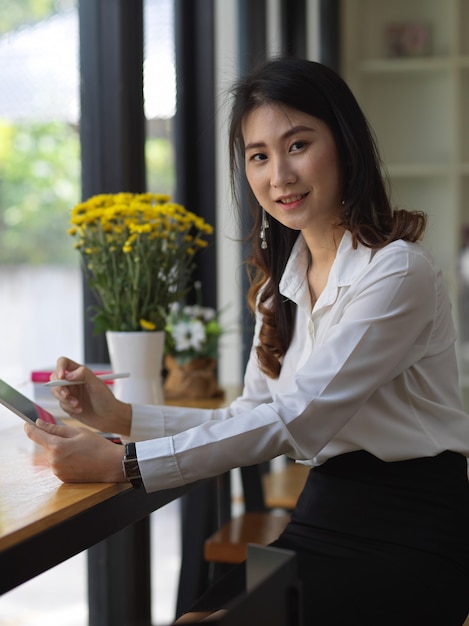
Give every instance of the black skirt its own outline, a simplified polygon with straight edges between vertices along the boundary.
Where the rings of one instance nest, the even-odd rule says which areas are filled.
[[[346,624],[366,626],[461,626],[469,613],[469,489],[466,458],[454,452],[445,452],[437,456],[399,462],[383,462],[367,452],[361,451],[338,456],[311,470],[289,524],[273,546],[296,551],[298,561],[299,575],[303,588],[304,626],[342,626]],[[236,568],[207,594],[197,608],[218,608],[244,588],[244,565]]]

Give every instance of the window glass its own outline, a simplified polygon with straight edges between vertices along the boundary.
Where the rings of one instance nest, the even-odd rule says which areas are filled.
[[[8,10],[1,11],[0,30],[0,62],[2,81],[0,93],[0,300],[2,304],[0,312],[0,376],[17,384],[29,380],[31,370],[51,366],[62,352],[82,359],[82,301],[79,259],[67,234],[69,210],[80,198],[79,90],[77,1],[70,0],[8,0]]]
[[[2,82],[0,98],[0,377],[29,391],[31,370],[52,366],[59,354],[67,354],[81,361],[83,357],[83,310],[80,262],[72,240],[67,234],[69,211],[81,198],[79,124],[79,67],[78,0],[0,0],[0,62]],[[175,105],[174,17],[173,0],[144,0],[145,45],[144,76],[145,114],[147,126],[146,154],[148,190],[173,195],[175,183],[173,124]],[[86,578],[86,553],[82,553],[2,596],[0,603],[0,620],[21,624],[66,624],[70,626],[85,626],[88,622]],[[152,552],[153,624],[166,624],[174,619],[180,559],[179,532],[179,505],[176,501],[151,516],[151,531],[155,546]]]
[[[147,183],[148,191],[173,195],[175,186],[175,174],[173,137],[176,91],[174,35],[174,13],[173,0],[145,0],[144,5],[144,102],[146,122],[146,137],[145,154],[147,169]]]

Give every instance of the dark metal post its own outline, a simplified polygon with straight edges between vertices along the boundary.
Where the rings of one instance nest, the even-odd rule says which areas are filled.
[[[143,101],[143,11],[142,0],[80,0],[79,6],[80,28],[81,114],[82,195],[85,199],[97,193],[115,193],[121,191],[144,192],[146,185],[144,150],[145,132]],[[90,362],[107,362],[108,358],[104,335],[94,336],[87,309],[95,301],[85,282],[84,289],[85,311],[85,361]]]
[[[238,0],[238,22],[239,68],[241,76],[246,73],[259,63],[265,60],[266,56],[266,40],[267,36],[266,23],[267,18],[266,9],[266,0]]]
[[[145,170],[144,151],[145,131],[143,105],[143,0],[80,0],[79,7],[80,29],[81,105],[82,193],[84,199],[98,193],[113,193],[121,191],[145,192]],[[88,552],[89,626],[151,626],[150,542],[149,519],[145,519],[93,547]],[[85,309],[85,361],[90,362],[108,362],[108,354],[104,335],[94,337],[91,323]],[[86,310],[95,301],[84,280],[84,298]]]
[[[281,47],[283,55],[303,58],[306,56],[306,0],[281,0]]]
[[[214,34],[214,15],[213,0],[175,0],[175,25],[177,92],[177,101],[175,122],[176,158],[176,200],[216,227],[215,140]],[[203,556],[203,542],[217,527],[219,497],[227,497],[228,503],[221,506],[221,512],[229,507],[229,476],[219,479],[224,482],[223,488],[217,489],[217,481],[211,481],[199,487],[182,498],[181,507],[182,539],[182,559],[176,613],[180,614],[190,608],[191,604],[206,590],[209,582],[209,567]],[[202,284],[203,305],[217,308],[217,288],[216,249],[214,240],[208,249],[198,252],[196,269],[193,278]]]
[[[176,190],[175,199],[216,227],[215,123],[214,46],[214,17],[213,0],[175,0],[175,27],[177,88],[175,126],[176,160]],[[216,273],[216,247],[214,237],[208,248],[198,252],[193,280],[199,280],[202,284],[203,305],[216,308],[217,304]]]
[[[340,0],[320,0],[319,7],[320,37],[320,61],[337,72],[340,70],[340,30],[339,26],[340,20]]]
[[[238,32],[239,54],[238,63],[240,76],[243,76],[258,64],[266,59],[266,42],[267,38],[266,25],[266,0],[238,0]],[[244,271],[242,277],[242,288],[243,300],[241,304],[242,348],[243,353],[242,364],[244,369],[247,363],[251,347],[253,331],[253,320],[252,315],[248,308],[246,298],[249,287],[249,279]],[[252,228],[252,223],[248,208],[244,206],[242,220],[242,237],[243,241]],[[243,261],[250,255],[250,247],[243,242],[242,249]],[[240,197],[242,201],[246,198],[246,193],[241,188]]]

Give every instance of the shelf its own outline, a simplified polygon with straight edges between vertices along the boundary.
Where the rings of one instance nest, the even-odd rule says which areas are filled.
[[[409,179],[414,178],[419,178],[423,179],[439,177],[443,178],[449,176],[451,172],[449,167],[447,165],[411,164],[399,163],[401,164],[394,164],[390,163],[386,168],[389,175],[393,178]]]
[[[352,89],[374,131],[386,174],[390,181],[393,207],[424,211],[429,217],[425,240],[442,270],[454,307],[458,299],[457,258],[460,250],[461,224],[469,222],[469,125],[465,122],[469,109],[469,0],[345,0],[341,15],[343,76]]]
[[[466,177],[469,176],[469,163],[460,163],[453,166],[449,164],[408,163],[387,163],[385,167],[385,171],[391,178],[402,179],[412,179],[445,178],[453,175]],[[469,197],[467,197],[467,202],[469,205]]]
[[[452,67],[452,63],[449,57],[420,57],[416,58],[396,58],[390,59],[382,58],[370,59],[362,61],[358,64],[358,71],[364,74],[402,73],[407,72],[411,73],[420,72],[430,72],[448,70]],[[466,62],[469,64],[469,59],[464,58],[460,60],[460,64],[465,66]]]
[[[449,57],[454,51],[456,38],[454,31],[454,16],[458,12],[459,0],[400,0],[347,0],[343,3],[344,26],[350,36],[350,50],[356,63],[366,59],[386,58],[386,55],[391,53],[387,32],[390,26],[398,24],[420,25],[429,30],[429,53],[435,58]],[[394,42],[399,46],[392,46],[394,53],[398,53],[402,46],[402,53],[407,49],[409,54],[416,53],[420,45],[422,53],[427,52],[424,40],[406,39]],[[418,36],[418,30],[407,37]],[[404,61],[420,59],[405,57]]]
[[[449,70],[455,67],[462,69],[469,69],[469,56],[459,56],[455,57],[443,56],[438,57],[434,56],[426,56],[428,57],[382,58],[372,58],[360,61],[357,66],[358,71],[363,74],[409,73],[443,71]]]

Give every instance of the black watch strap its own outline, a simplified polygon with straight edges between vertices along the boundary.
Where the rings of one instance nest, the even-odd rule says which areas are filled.
[[[131,483],[133,487],[140,487],[143,483],[138,462],[136,451],[136,447],[135,443],[131,442],[125,444],[125,451],[123,461],[123,470],[125,478]]]

